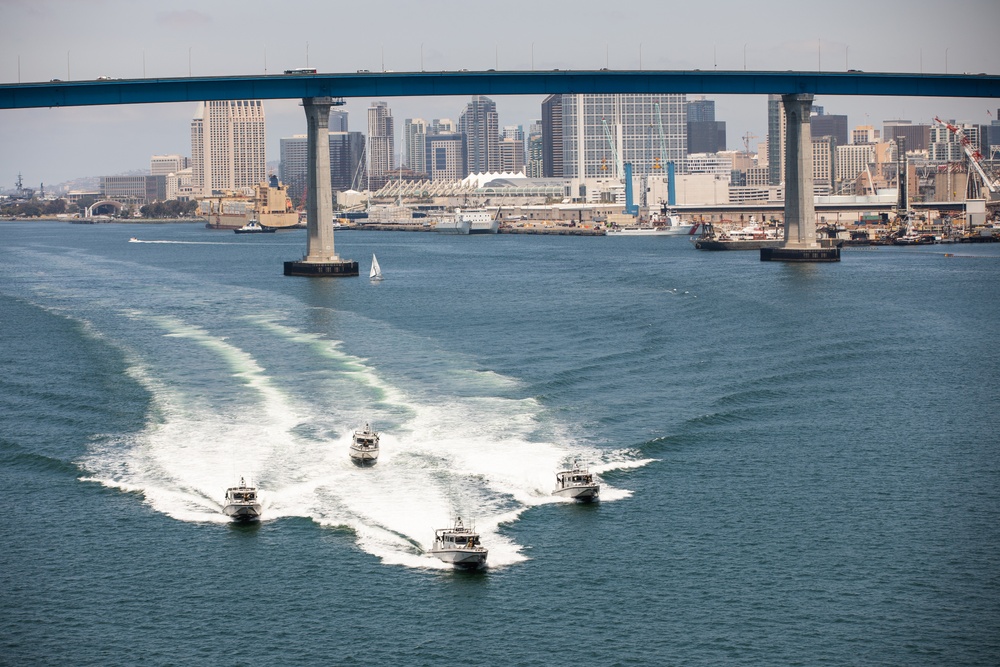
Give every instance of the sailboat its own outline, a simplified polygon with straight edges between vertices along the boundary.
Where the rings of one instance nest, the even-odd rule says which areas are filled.
[[[376,257],[373,253],[370,275],[370,280],[382,280],[383,278],[381,270]]]

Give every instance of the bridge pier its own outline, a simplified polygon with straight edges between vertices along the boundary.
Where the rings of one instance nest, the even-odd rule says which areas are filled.
[[[831,262],[840,261],[840,247],[824,247],[817,241],[814,197],[812,144],[810,124],[810,114],[813,98],[813,94],[786,94],[782,96],[786,128],[784,180],[784,244],[777,248],[761,248],[760,261],[815,262]]]
[[[332,193],[329,151],[329,116],[331,107],[336,103],[333,97],[315,97],[302,99],[307,121],[307,244],[306,253],[301,260],[284,262],[284,276],[304,276],[337,277],[359,275],[358,261],[343,260],[335,252],[334,239]]]

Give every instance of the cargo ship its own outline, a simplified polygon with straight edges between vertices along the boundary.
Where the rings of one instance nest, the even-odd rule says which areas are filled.
[[[287,187],[272,175],[269,180],[255,186],[253,197],[215,197],[202,199],[199,203],[199,214],[207,219],[206,227],[212,229],[234,230],[241,229],[254,219],[264,229],[287,229],[299,227],[299,215],[293,208],[287,193]]]

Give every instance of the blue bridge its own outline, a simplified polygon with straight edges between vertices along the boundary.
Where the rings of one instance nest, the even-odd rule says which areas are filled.
[[[1000,98],[1000,76],[977,74],[936,74],[845,72],[705,71],[553,71],[419,72],[380,72],[336,73],[74,81],[54,81],[38,83],[0,84],[0,109],[201,101],[239,99],[284,99],[326,97],[392,97],[405,96],[567,94],[588,93],[659,94],[784,94]]]

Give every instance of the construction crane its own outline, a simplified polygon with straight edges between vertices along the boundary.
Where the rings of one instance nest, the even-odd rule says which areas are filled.
[[[971,142],[962,131],[962,129],[950,123],[943,121],[939,117],[934,117],[934,121],[948,129],[951,133],[955,135],[967,156],[971,164],[981,179],[986,188],[992,193],[997,193],[1000,189],[1000,179],[987,174],[981,163],[983,157],[980,151],[976,148],[972,146]]]

